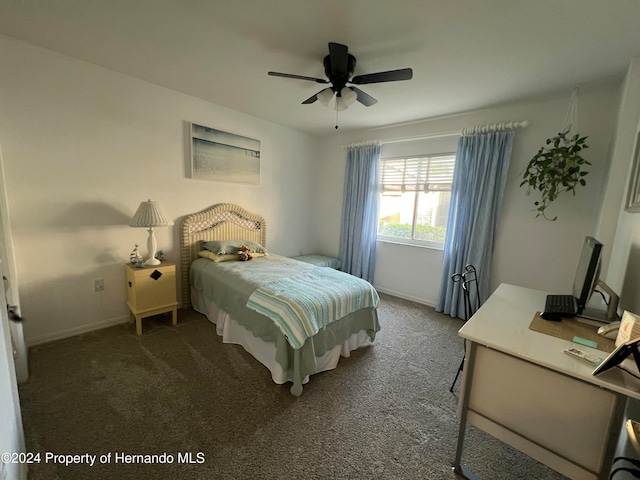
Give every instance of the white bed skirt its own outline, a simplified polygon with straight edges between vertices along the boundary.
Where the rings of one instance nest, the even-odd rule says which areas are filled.
[[[293,380],[276,361],[276,348],[275,344],[267,342],[255,336],[222,310],[218,308],[216,304],[206,298],[203,292],[191,287],[191,301],[193,309],[205,315],[212,323],[216,324],[216,331],[222,338],[224,343],[228,343],[241,345],[249,353],[270,370],[273,381],[277,384],[283,384]],[[316,357],[316,369],[313,374],[337,368],[340,357],[349,357],[351,352],[363,346],[367,346],[373,344],[365,329],[353,334],[343,344],[337,345],[320,357]],[[309,376],[305,376],[302,383],[306,384],[309,380]]]

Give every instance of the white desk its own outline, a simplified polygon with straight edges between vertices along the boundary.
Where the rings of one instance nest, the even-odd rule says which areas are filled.
[[[607,479],[622,425],[625,406],[628,398],[640,399],[640,381],[616,367],[596,377],[591,375],[592,367],[563,353],[572,342],[534,331],[528,328],[536,312],[544,309],[546,293],[503,283],[459,332],[467,344],[459,406],[460,424],[454,471],[467,478],[476,478],[461,465],[467,423],[474,425],[571,479]],[[579,344],[582,351],[604,357],[608,354]]]

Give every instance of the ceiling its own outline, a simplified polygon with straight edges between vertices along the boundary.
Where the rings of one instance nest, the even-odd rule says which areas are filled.
[[[570,93],[574,86],[582,87],[623,78],[632,57],[640,56],[640,1],[631,0],[289,0],[0,0],[0,33],[273,122],[319,136],[333,134],[337,112],[317,102],[308,106],[300,103],[325,87],[313,82],[267,76],[267,70],[324,78],[323,57],[328,54],[328,42],[344,43],[357,59],[356,75],[409,67],[413,68],[413,80],[360,86],[379,101],[369,108],[357,103],[339,114],[340,130],[370,128],[474,110],[519,100]]]

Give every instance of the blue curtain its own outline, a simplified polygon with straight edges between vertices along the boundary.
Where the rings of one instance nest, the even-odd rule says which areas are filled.
[[[342,263],[342,271],[349,273],[373,283],[375,264],[375,257],[378,214],[378,207],[380,144],[355,147],[348,148],[346,165],[339,251],[339,257]]]
[[[459,138],[445,243],[443,269],[440,295],[436,310],[444,313],[463,318],[464,308],[459,282],[454,282],[450,279],[454,273],[462,273],[466,265],[471,264],[476,267],[482,302],[487,298],[495,236],[512,149],[514,132],[509,131],[465,136]]]

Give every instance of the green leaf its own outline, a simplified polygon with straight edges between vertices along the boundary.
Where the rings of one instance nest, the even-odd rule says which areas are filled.
[[[574,196],[577,185],[586,186],[586,181],[582,178],[587,175],[589,171],[582,171],[585,165],[592,165],[579,154],[582,150],[588,148],[586,142],[587,136],[580,137],[578,133],[568,139],[562,139],[558,136],[546,139],[546,146],[540,148],[527,165],[520,186],[528,185],[528,187],[540,193],[540,201],[534,201],[537,213],[536,218],[541,215],[547,220],[555,221],[558,217],[548,218],[545,213],[550,204],[563,192],[571,192]]]

